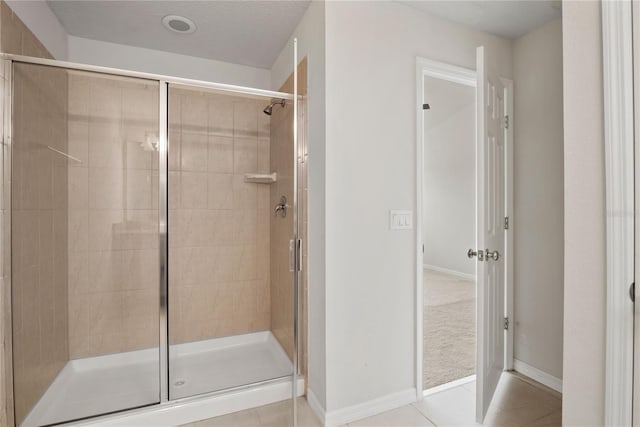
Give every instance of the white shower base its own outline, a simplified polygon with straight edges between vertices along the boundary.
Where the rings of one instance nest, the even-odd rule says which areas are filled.
[[[32,427],[51,424],[158,403],[159,352],[156,348],[69,361],[21,425],[25,427]],[[270,331],[248,334],[170,346],[170,400],[178,399],[288,376],[292,374],[292,365],[288,357]],[[253,393],[254,397],[260,395],[256,405],[284,399],[291,395],[291,384],[286,382],[279,386],[274,400],[269,400],[268,385]],[[252,406],[250,400],[216,406],[209,405],[209,411],[201,417],[218,415]],[[139,418],[140,424],[133,418],[127,422],[127,414],[114,416],[129,425],[159,425],[157,420],[148,424],[139,416],[151,410],[165,411],[177,405],[169,404],[142,409],[135,415]],[[251,389],[235,392],[234,397],[240,397],[243,392],[252,395]],[[191,413],[187,422],[199,419],[198,413]],[[190,403],[184,403],[177,406],[186,406]],[[168,420],[165,413],[163,420]]]

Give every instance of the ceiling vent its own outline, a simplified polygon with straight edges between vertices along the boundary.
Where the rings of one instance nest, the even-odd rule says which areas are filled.
[[[190,34],[196,32],[196,27],[195,23],[191,20],[185,17],[177,15],[168,15],[162,18],[162,24],[168,29],[173,32],[184,34]]]

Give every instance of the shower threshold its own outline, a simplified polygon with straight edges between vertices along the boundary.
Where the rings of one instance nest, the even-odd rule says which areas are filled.
[[[158,403],[159,349],[153,348],[129,352],[72,360],[67,363],[21,425],[27,427],[53,424]],[[169,387],[170,399],[175,400],[290,376],[292,372],[292,365],[287,355],[270,331],[254,333],[175,345],[170,346],[170,364]],[[210,404],[201,416],[205,418],[285,399],[291,396],[291,383],[275,384],[277,393],[269,395],[268,387],[260,387],[259,394],[253,393],[254,405],[251,401],[251,389],[245,390],[249,399],[216,406]],[[141,409],[134,415],[141,419],[139,424],[131,417],[131,425],[147,425],[145,413],[152,413],[154,409],[172,410],[170,404]],[[185,418],[174,412],[181,422],[190,422],[201,418],[195,407]],[[164,412],[161,425],[171,425],[169,414]],[[117,418],[124,422],[128,414],[123,414]],[[233,393],[235,397],[241,396],[242,390]],[[221,399],[227,395],[223,394],[210,399]],[[173,408],[183,407],[190,403],[184,403]],[[149,420],[153,423],[153,415]]]

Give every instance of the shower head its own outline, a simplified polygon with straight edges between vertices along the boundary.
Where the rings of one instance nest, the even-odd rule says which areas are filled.
[[[284,108],[286,104],[286,103],[285,99],[281,99],[279,100],[272,100],[272,101],[268,106],[264,108],[263,112],[271,117],[272,113],[273,107],[278,104],[282,106],[282,108]]]

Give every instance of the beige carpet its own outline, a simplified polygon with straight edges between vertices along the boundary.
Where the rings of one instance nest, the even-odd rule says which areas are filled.
[[[460,279],[459,277],[424,269],[424,323],[423,327],[424,337],[423,386],[426,389],[474,374],[475,368],[476,333],[475,320],[475,281]]]

